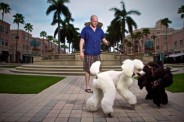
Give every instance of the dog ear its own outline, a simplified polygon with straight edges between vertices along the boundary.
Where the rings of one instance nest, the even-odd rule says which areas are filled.
[[[134,64],[131,60],[131,62],[124,62],[122,66],[121,66],[123,74],[124,74],[129,77],[132,77],[134,72]]]

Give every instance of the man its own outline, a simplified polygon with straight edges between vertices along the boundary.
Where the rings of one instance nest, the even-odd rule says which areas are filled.
[[[89,84],[90,78],[90,72],[89,70],[92,63],[96,61],[100,60],[101,46],[101,41],[107,45],[110,43],[105,39],[105,35],[102,29],[97,27],[98,23],[98,17],[96,15],[92,15],[90,19],[90,25],[83,28],[81,32],[81,37],[79,46],[80,48],[80,57],[83,61],[83,68],[85,72],[85,83],[86,87],[85,91],[89,93],[93,93],[92,92],[91,88]]]

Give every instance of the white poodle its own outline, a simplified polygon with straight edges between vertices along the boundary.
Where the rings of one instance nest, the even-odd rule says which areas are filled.
[[[136,75],[143,75],[144,73],[142,70],[144,66],[143,62],[137,59],[133,60],[128,59],[124,61],[121,67],[122,69],[122,71],[112,71],[114,70],[102,72],[99,71],[101,62],[99,61],[94,62],[91,66],[90,69],[91,74],[96,76],[94,77],[97,77],[93,79],[93,92],[92,96],[88,99],[86,104],[89,111],[97,111],[99,103],[101,102],[101,106],[105,114],[107,114],[110,116],[113,111],[114,99],[115,101],[116,94],[116,90],[117,90],[119,94],[127,100],[130,105],[135,106],[135,105],[137,102],[136,97],[129,89],[129,88],[133,83],[133,76]]]

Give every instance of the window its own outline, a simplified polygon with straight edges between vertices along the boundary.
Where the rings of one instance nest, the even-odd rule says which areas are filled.
[[[163,38],[163,42],[166,43],[167,39],[165,35]]]
[[[180,40],[180,46],[184,45],[183,44],[183,40]]]
[[[1,43],[3,44],[1,45],[5,45],[3,39]]]
[[[23,49],[27,49],[28,46],[27,45],[23,45]]]
[[[159,38],[156,39],[156,44],[157,44],[161,43],[159,42]]]
[[[8,42],[5,42],[5,46],[8,46]]]
[[[25,35],[23,35],[23,40],[26,41],[28,40],[28,37]]]
[[[5,29],[5,33],[8,34],[9,28],[7,26]]]
[[[3,32],[4,32],[4,28],[1,24],[0,26],[0,31]]]
[[[12,39],[16,39],[16,34],[12,34],[11,37]]]
[[[156,46],[157,51],[159,48],[159,46]]]
[[[176,48],[177,44],[177,41],[174,41],[174,45]]]

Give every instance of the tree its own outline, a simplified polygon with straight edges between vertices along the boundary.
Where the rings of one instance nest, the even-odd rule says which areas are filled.
[[[58,52],[60,55],[60,43],[61,39],[60,34],[60,27],[61,17],[60,15],[62,14],[66,17],[71,18],[71,14],[69,10],[64,4],[65,3],[71,2],[68,0],[49,0],[46,2],[50,3],[50,5],[47,10],[46,13],[48,15],[52,12],[54,12],[53,21],[57,22],[55,21],[57,21],[58,27],[58,42],[59,40],[58,45]]]
[[[142,31],[142,35],[145,36],[144,40],[144,42],[142,38],[142,40],[141,44],[142,42],[142,46],[144,46],[145,39],[146,41],[148,38],[147,39],[148,35],[149,33],[150,35],[150,30],[148,28],[144,28]],[[143,51],[143,48],[141,48],[142,50],[140,51]]]
[[[120,35],[122,35],[121,30],[120,26],[121,27],[120,25],[119,27],[119,23],[114,22],[116,21],[114,18],[113,22],[112,20],[110,26],[108,26],[107,31],[107,35],[106,36],[107,40],[111,43],[109,44],[114,46],[113,47],[118,45],[118,43],[121,39],[122,36]]]
[[[141,31],[138,31],[133,34],[133,39],[135,39],[136,41],[138,41],[138,45],[137,45],[138,46],[138,53],[141,52],[141,50],[144,50],[142,49],[143,48],[143,35]],[[137,43],[136,44],[137,44]],[[139,46],[138,45],[139,45]]]
[[[1,2],[0,5],[0,10],[2,10],[2,22],[3,20],[5,12],[6,13],[10,13],[11,9],[8,4]]]
[[[170,25],[168,24],[173,22],[171,21],[167,18],[165,18],[161,20],[161,24],[165,26],[166,28],[166,33],[165,37],[166,43],[166,54],[168,54],[168,44],[167,35],[167,31],[169,26]]]
[[[29,32],[32,32],[33,28],[33,25],[29,24],[31,23],[26,23],[24,27],[24,29],[28,32],[27,41],[27,55],[28,55],[29,43],[30,45],[29,41],[30,43],[29,38]]]
[[[51,43],[54,39],[54,37],[50,35],[47,36],[48,46],[48,50],[50,46],[50,41]],[[51,50],[52,50],[52,49],[51,48]]]
[[[18,62],[17,51],[17,42],[19,38],[18,34],[19,28],[19,24],[24,24],[24,16],[22,14],[16,13],[17,14],[13,15],[14,18],[13,23],[16,23],[17,25],[17,29],[16,42],[16,53],[15,51],[16,57],[16,62]]]
[[[128,29],[128,31],[131,35],[133,32],[133,28],[137,29],[135,28],[137,28],[137,24],[136,23],[130,16],[131,15],[141,15],[141,13],[140,12],[136,10],[132,10],[128,11],[126,10],[124,2],[123,1],[119,3],[123,4],[122,5],[122,9],[114,8],[109,9],[115,12],[114,14],[115,18],[113,21],[115,22],[113,22],[116,26],[119,25],[119,29],[121,30],[119,30],[122,37],[121,38],[121,43],[123,46],[123,41],[125,38],[125,32],[127,32],[126,27],[127,25]],[[117,32],[117,29],[116,30]]]
[[[184,39],[184,5],[182,5],[178,10],[178,14],[181,14],[181,19],[183,19],[183,41]]]
[[[178,14],[181,14],[181,19],[184,19],[184,5],[182,5],[178,10]]]
[[[42,46],[42,55],[45,51],[44,48],[45,50],[44,43],[44,37],[47,37],[47,32],[43,31],[40,32],[40,37],[43,37]]]
[[[150,34],[150,30],[148,28],[144,28],[142,31],[142,33],[147,39],[148,34]]]
[[[78,31],[77,33],[78,28],[75,28],[74,25],[69,22],[70,20],[70,18],[65,18],[64,22],[62,19],[61,21],[60,32],[61,42],[64,43],[65,46],[65,41],[66,39],[69,44],[69,53],[70,51],[70,47],[72,46],[70,46],[72,42],[74,42],[77,37],[78,33]],[[58,30],[57,27],[54,33],[54,38],[56,35],[57,33],[58,35]],[[64,50],[66,53],[65,47]]]

